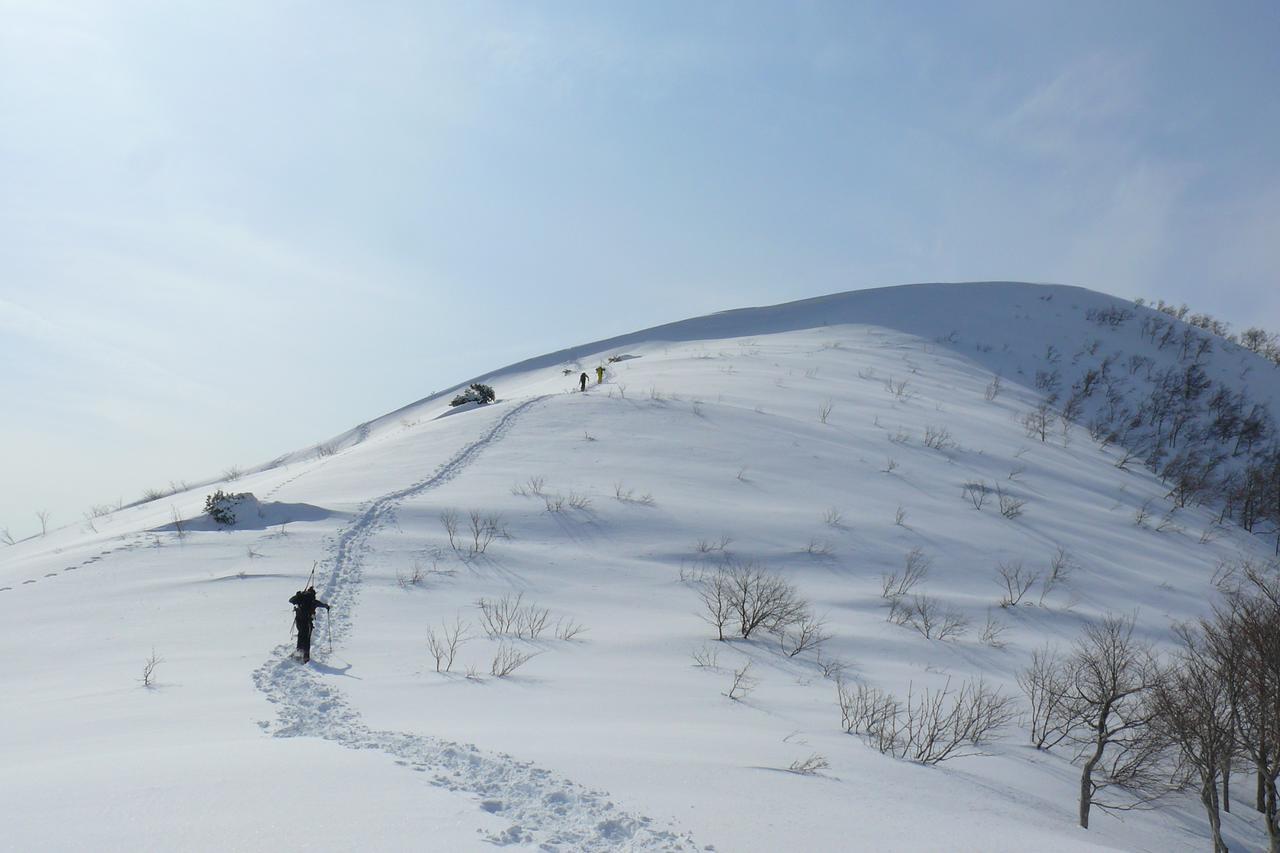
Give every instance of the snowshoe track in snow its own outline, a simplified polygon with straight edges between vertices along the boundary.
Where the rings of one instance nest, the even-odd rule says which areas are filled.
[[[432,784],[478,797],[480,809],[510,821],[504,832],[484,836],[484,840],[497,845],[537,843],[545,851],[661,850],[686,851],[699,849],[688,835],[655,827],[651,819],[622,811],[601,792],[591,790],[507,754],[483,752],[476,747],[422,735],[369,729],[339,689],[291,657],[292,647],[283,643],[253,675],[255,684],[277,708],[277,721],[259,723],[276,737],[318,737],[355,749],[374,749],[397,757],[397,762],[427,775]],[[502,439],[519,416],[547,397],[537,397],[524,402],[502,416],[480,439],[466,446],[423,480],[370,501],[332,543],[321,597],[333,606],[332,635],[339,641],[348,638],[365,556],[375,533],[393,518],[394,509],[404,500],[444,484],[460,474],[487,447]]]

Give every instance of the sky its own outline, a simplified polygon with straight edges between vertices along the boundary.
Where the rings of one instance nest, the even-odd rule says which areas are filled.
[[[0,526],[19,538],[40,532],[37,512],[48,510],[50,527],[79,523],[90,506],[136,500],[147,489],[205,479],[301,448],[458,382],[528,356],[713,311],[906,282],[999,279],[1075,284],[1121,296],[1183,302],[1233,324],[1280,330],[1280,11],[1276,2],[773,2],[220,2],[93,3],[0,0]]]

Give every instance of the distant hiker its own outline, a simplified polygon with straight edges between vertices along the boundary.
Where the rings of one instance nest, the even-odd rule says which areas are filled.
[[[585,388],[588,380],[588,375],[586,372],[582,372],[580,376],[580,391],[585,392]]]
[[[601,384],[605,373],[605,368],[602,364],[595,369],[597,376],[597,384]]]
[[[298,633],[297,648],[301,654],[303,663],[309,662],[314,613],[319,606],[329,610],[331,605],[319,600],[313,586],[309,586],[304,590],[298,591],[288,601],[295,606],[295,623]]]

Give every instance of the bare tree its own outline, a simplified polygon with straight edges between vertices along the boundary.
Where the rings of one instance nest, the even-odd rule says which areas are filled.
[[[1056,725],[1065,730],[1065,739],[1077,746],[1076,760],[1080,762],[1079,824],[1087,830],[1093,805],[1108,811],[1130,810],[1149,803],[1160,782],[1155,767],[1163,745],[1151,723],[1154,709],[1151,697],[1160,677],[1149,646],[1133,638],[1134,618],[1108,615],[1102,621],[1087,625],[1055,676],[1065,688]],[[1130,798],[1123,802],[1104,797],[1104,792],[1112,787],[1128,791]]]
[[[1196,785],[1207,816],[1214,845],[1214,853],[1227,853],[1228,848],[1222,837],[1218,781],[1235,747],[1235,741],[1228,681],[1219,670],[1213,657],[1198,629],[1182,626],[1179,630],[1182,643],[1177,662],[1163,674],[1153,692],[1154,722],[1163,737],[1177,748],[1179,760],[1179,772]]]
[[[1229,695],[1237,745],[1256,772],[1256,809],[1262,813],[1271,853],[1280,853],[1280,797],[1277,792],[1277,779],[1280,775],[1280,561],[1265,566],[1246,561],[1223,572],[1219,584],[1225,594],[1225,603],[1216,608],[1213,620],[1202,621],[1201,625],[1220,672],[1231,688]]]
[[[41,537],[45,536],[47,533],[47,527],[51,514],[49,510],[40,510],[36,514],[41,526]]]

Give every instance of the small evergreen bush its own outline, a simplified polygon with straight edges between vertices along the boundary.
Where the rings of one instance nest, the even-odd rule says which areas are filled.
[[[480,383],[473,383],[464,391],[453,398],[450,405],[454,407],[473,402],[483,404],[493,402],[496,398],[495,390],[490,386]]]
[[[236,519],[234,510],[240,502],[253,497],[252,493],[226,493],[220,489],[205,498],[205,512],[218,524],[228,526],[235,524]]]

